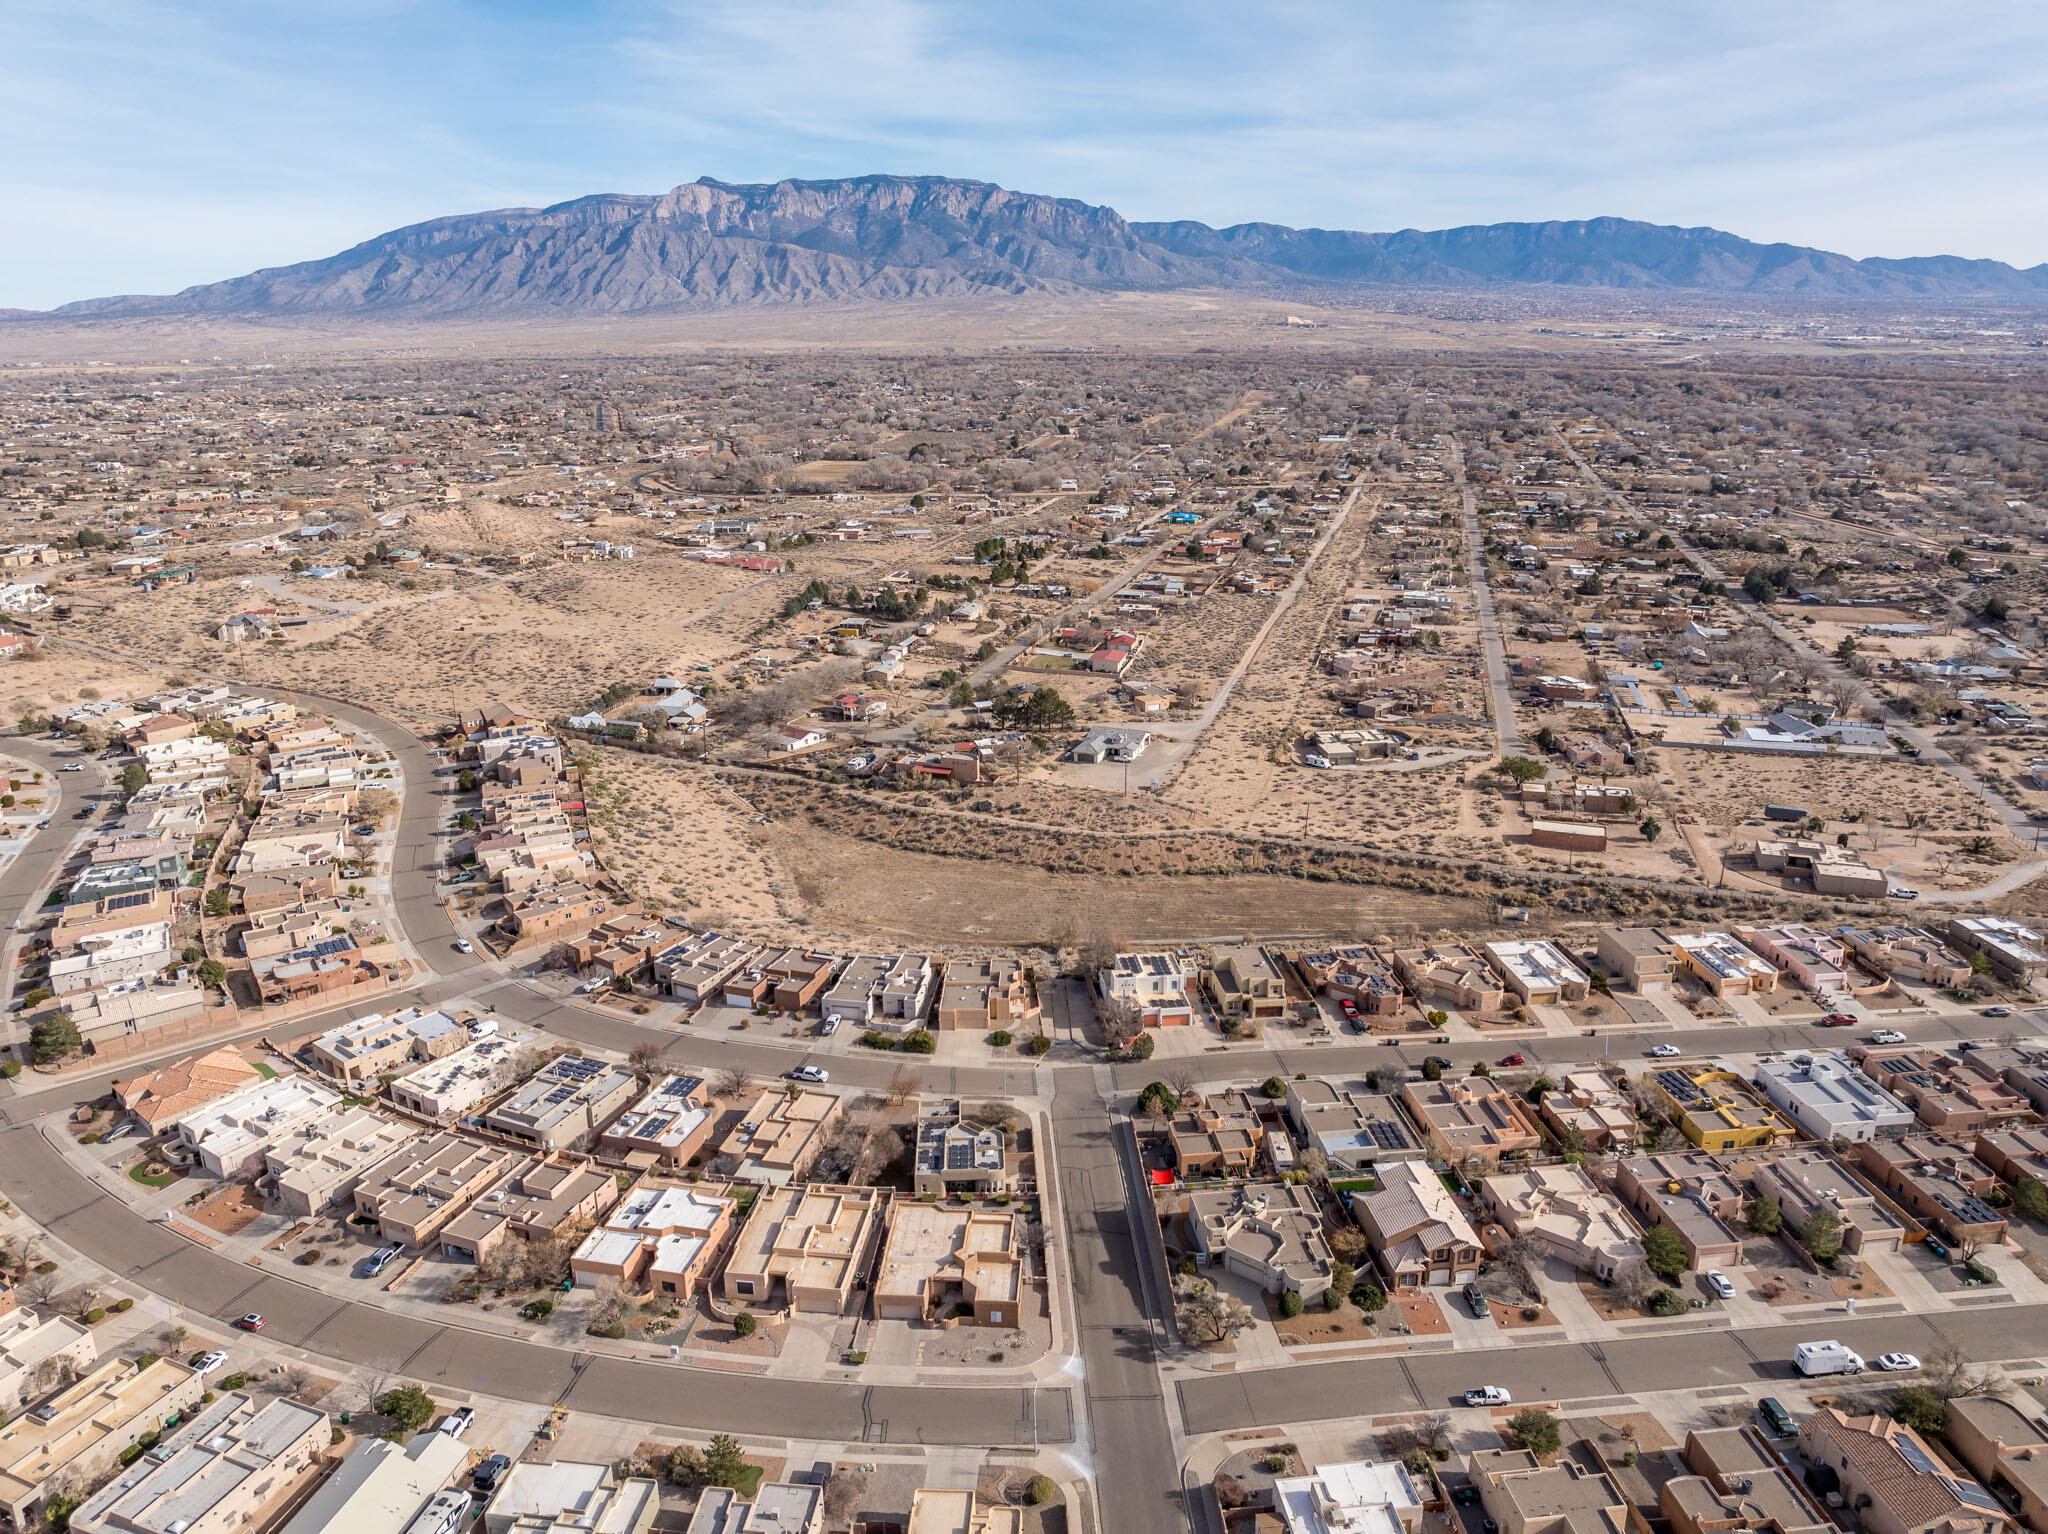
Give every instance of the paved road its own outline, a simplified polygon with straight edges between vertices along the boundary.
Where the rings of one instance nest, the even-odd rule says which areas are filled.
[[[1594,1344],[1556,1344],[1482,1353],[1426,1353],[1181,1379],[1176,1394],[1185,1432],[1191,1435],[1459,1405],[1462,1391],[1485,1384],[1506,1386],[1517,1402],[1581,1400],[1620,1394],[1732,1385],[1757,1386],[1799,1377],[1789,1360],[1796,1341],[1837,1337],[1867,1358],[1895,1349],[1925,1356],[1948,1337],[1976,1361],[2033,1360],[2048,1349],[2048,1305],[1989,1304],[1979,1309],[1928,1316],[1905,1314],[1851,1317],[1835,1313],[1780,1327],[1650,1334]]]
[[[1179,1493],[1179,1474],[1158,1371],[1157,1336],[1145,1303],[1131,1221],[1134,1205],[1112,1138],[1110,1119],[1086,1072],[1070,1069],[1061,1073],[1052,1111],[1065,1223],[1065,1260],[1073,1287],[1079,1347],[1086,1370],[1083,1392],[1092,1441],[1096,1492],[1106,1530],[1169,1530],[1187,1527]]]
[[[1460,445],[1453,436],[1451,458],[1454,477],[1462,499],[1462,512],[1469,580],[1480,625],[1483,657],[1496,731],[1503,755],[1517,754],[1524,750],[1516,719],[1504,645],[1495,610],[1474,493],[1466,477]]]

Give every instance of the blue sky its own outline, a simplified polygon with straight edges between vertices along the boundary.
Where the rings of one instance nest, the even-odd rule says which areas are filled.
[[[438,215],[614,191],[654,192],[705,174],[736,182],[888,172],[953,174],[1113,205],[1127,216],[1376,229],[1613,214],[1818,245],[1859,256],[1951,253],[2031,264],[2048,259],[2048,6],[2017,4],[1714,0],[1680,4],[1339,0],[1100,0],[1076,8],[960,0],[732,0],[541,3],[537,0],[8,0],[0,9],[0,305],[35,308],[106,293],[164,291],[333,252],[391,227]]]

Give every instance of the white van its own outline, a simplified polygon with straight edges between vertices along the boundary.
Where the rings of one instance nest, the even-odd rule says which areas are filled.
[[[475,1020],[468,1025],[468,1033],[472,1040],[479,1040],[498,1034],[499,1026],[496,1019],[487,1017]]]
[[[1858,1374],[1865,1370],[1863,1358],[1836,1340],[1799,1343],[1795,1348],[1793,1361],[1803,1376],[1810,1377],[1843,1374]]]

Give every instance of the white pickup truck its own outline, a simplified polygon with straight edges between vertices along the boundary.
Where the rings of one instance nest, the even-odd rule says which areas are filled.
[[[1795,1348],[1793,1361],[1803,1376],[1810,1377],[1843,1374],[1858,1374],[1865,1370],[1865,1362],[1862,1357],[1836,1340],[1800,1343]]]

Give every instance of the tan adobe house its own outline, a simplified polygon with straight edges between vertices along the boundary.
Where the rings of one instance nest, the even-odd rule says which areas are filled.
[[[1287,983],[1281,968],[1263,948],[1252,945],[1240,945],[1218,951],[1210,968],[1202,974],[1203,983],[1219,1013],[1226,1019],[1239,1018],[1259,1023],[1282,1019],[1288,1014]]]
[[[509,1239],[543,1244],[565,1231],[603,1218],[622,1198],[615,1175],[580,1158],[523,1165],[482,1195],[440,1231],[438,1245],[444,1256],[478,1263]]]
[[[717,1120],[705,1098],[703,1080],[694,1076],[678,1074],[655,1080],[643,1095],[605,1129],[599,1140],[600,1152],[623,1159],[629,1167],[643,1172],[657,1167],[672,1171],[680,1169],[702,1150]]]
[[[1690,1474],[1673,1477],[1662,1484],[1658,1508],[1677,1534],[1832,1534],[1836,1526],[1752,1427],[1743,1426],[1689,1431],[1682,1455]]]
[[[1184,1181],[1251,1176],[1256,1169],[1264,1139],[1264,1128],[1255,1116],[1230,1110],[1227,1105],[1191,1095],[1167,1124],[1167,1134],[1178,1173]]]
[[[1037,1015],[1019,963],[1007,958],[985,958],[977,960],[953,960],[947,962],[932,1026],[940,1030],[1007,1028]]]
[[[447,1133],[404,1148],[367,1170],[352,1195],[357,1213],[374,1220],[381,1240],[401,1242],[422,1253],[432,1248],[443,1228],[483,1193],[532,1160],[525,1153]]]
[[[610,1278],[632,1293],[650,1292],[688,1299],[706,1287],[730,1236],[734,1203],[730,1199],[705,1195],[690,1187],[643,1178],[615,1205],[572,1255],[570,1268],[576,1283],[584,1287]]]
[[[1446,942],[1395,951],[1394,964],[1407,988],[1426,1004],[1484,1013],[1498,1011],[1506,1004],[1506,989],[1484,954],[1466,944]]]
[[[2032,1400],[2020,1395],[2017,1402],[1994,1395],[1957,1396],[1948,1403],[1943,1436],[1956,1455],[1987,1487],[2003,1483],[2018,1497],[2023,1521],[2034,1530],[2048,1525],[2048,1423],[2043,1423]]]
[[[1614,1188],[1645,1226],[1668,1224],[1684,1243],[1689,1264],[1698,1269],[1736,1266],[1742,1262],[1742,1237],[1735,1228],[1744,1224],[1748,1200],[1742,1182],[1729,1163],[1703,1152],[1694,1151],[1638,1156],[1622,1160],[1616,1170]]]
[[[1511,1235],[1529,1238],[1536,1246],[1605,1283],[1624,1278],[1644,1264],[1641,1238],[1618,1200],[1594,1184],[1581,1166],[1568,1164],[1491,1173],[1480,1186],[1485,1206]]]
[[[781,1305],[799,1313],[853,1314],[864,1294],[857,1284],[879,1245],[891,1199],[887,1189],[811,1186],[769,1187],[758,1197],[734,1243],[719,1285],[725,1301],[761,1307]]]
[[[1402,1103],[1441,1157],[1458,1165],[1471,1161],[1490,1169],[1499,1165],[1503,1158],[1535,1152],[1542,1140],[1524,1097],[1490,1078],[1477,1076],[1453,1079],[1408,1081],[1402,1085]]]
[[[807,1175],[841,1116],[841,1099],[828,1093],[774,1087],[762,1092],[718,1145],[718,1156],[730,1158],[740,1179],[780,1187]]]
[[[1306,1186],[1282,1183],[1258,1183],[1192,1191],[1186,1199],[1187,1223],[1198,1259],[1204,1266],[1221,1266],[1272,1294],[1300,1292],[1305,1303],[1316,1303],[1328,1288],[1332,1267],[1315,1193]]]
[[[873,1288],[876,1318],[927,1321],[955,1314],[979,1325],[1014,1326],[1020,1323],[1025,1278],[1015,1216],[1006,1211],[976,1209],[941,1203],[908,1202],[896,1204]]]

